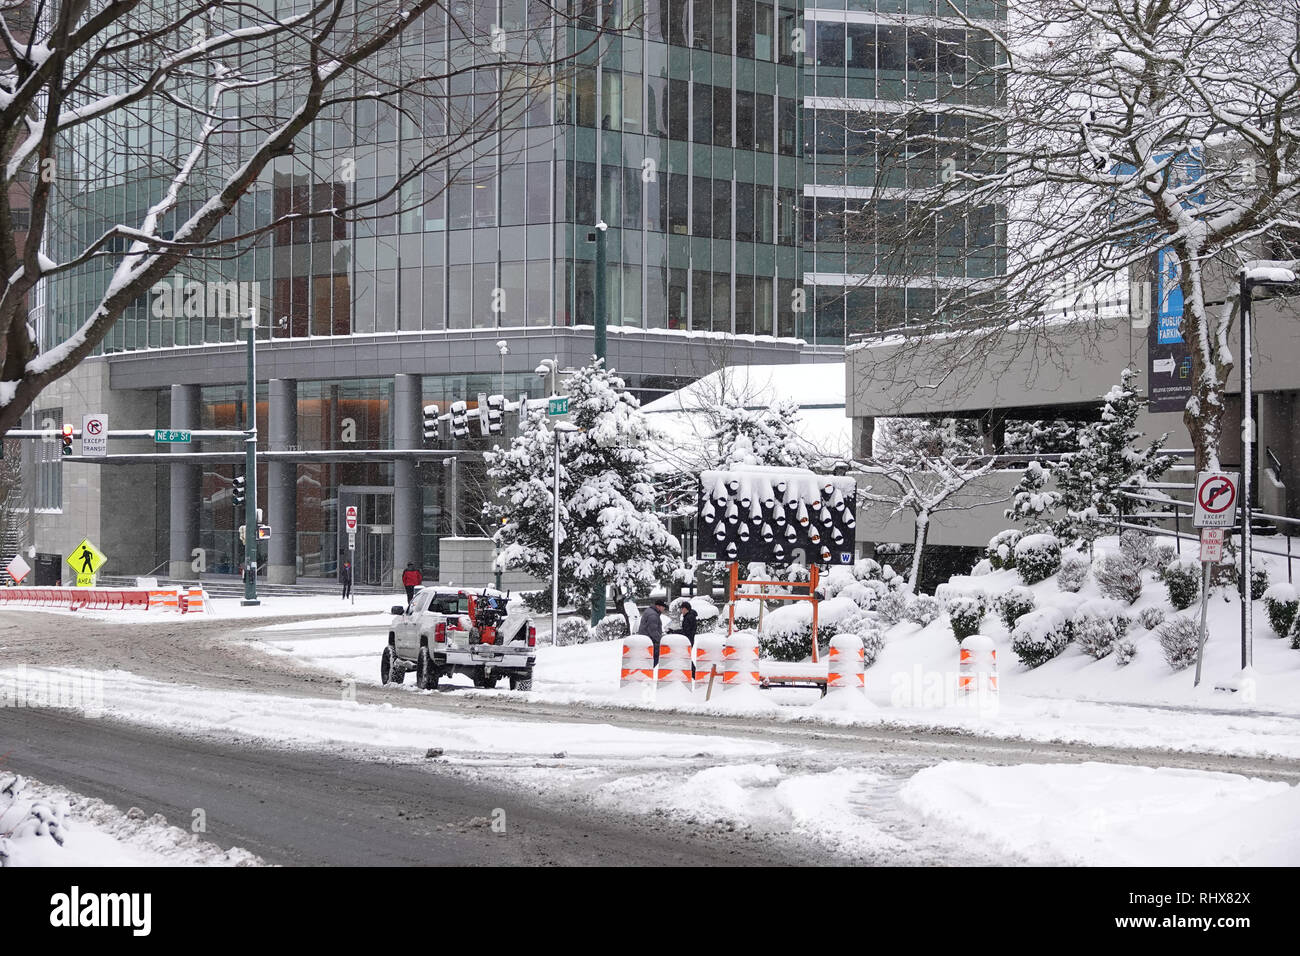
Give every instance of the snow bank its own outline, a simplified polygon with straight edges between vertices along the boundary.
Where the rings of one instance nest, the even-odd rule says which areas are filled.
[[[1030,863],[1111,866],[1300,866],[1300,791],[1294,786],[1223,773],[1103,764],[994,766],[949,762],[919,771],[900,791],[900,798],[928,822],[949,829],[957,840],[985,842]]]

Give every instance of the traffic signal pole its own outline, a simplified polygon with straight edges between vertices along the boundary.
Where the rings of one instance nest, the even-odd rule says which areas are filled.
[[[245,442],[246,494],[244,514],[245,534],[245,596],[241,606],[259,606],[256,585],[257,560],[260,555],[257,515],[257,445],[255,335],[257,320],[257,306],[252,306],[247,321],[247,385]]]

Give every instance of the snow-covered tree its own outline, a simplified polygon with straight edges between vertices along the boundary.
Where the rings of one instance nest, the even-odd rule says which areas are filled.
[[[1106,395],[1099,422],[1087,424],[1077,437],[1078,451],[1063,458],[1049,470],[1037,462],[1031,462],[1014,493],[1012,507],[1006,511],[1006,516],[1028,524],[1033,528],[1048,524],[1059,537],[1092,541],[1110,527],[1115,517],[1135,508],[1127,503],[1123,493],[1137,491],[1157,479],[1177,460],[1175,456],[1160,453],[1168,437],[1167,433],[1141,447],[1134,447],[1144,435],[1134,426],[1143,401],[1135,386],[1138,372],[1125,368],[1120,383],[1111,388]],[[1050,477],[1055,477],[1056,491],[1045,490]]]
[[[996,458],[977,454],[979,440],[955,420],[909,419],[890,419],[878,443],[876,456],[854,463],[871,479],[878,476],[893,487],[887,491],[877,482],[864,485],[859,492],[863,499],[891,506],[891,517],[908,510],[913,513],[914,536],[912,563],[907,585],[914,591],[918,588],[926,543],[934,514],[949,511],[966,510],[998,500],[980,485],[979,481],[994,469]]]
[[[722,405],[714,411],[716,426],[710,438],[718,459],[717,467],[728,469],[740,465],[756,465],[798,468],[812,468],[813,450],[799,433],[799,404],[791,399],[777,399],[765,408],[751,409],[738,405]]]
[[[560,585],[562,602],[587,609],[596,586],[611,585],[623,596],[642,595],[664,581],[681,560],[680,542],[667,531],[656,507],[646,442],[649,433],[637,399],[625,390],[623,381],[598,360],[578,370],[568,381],[571,423],[578,431],[560,432]],[[488,507],[493,522],[499,526],[494,538],[503,565],[546,581],[551,575],[555,432],[540,411],[531,415],[523,432],[506,448],[487,453],[489,476],[498,488],[497,501]],[[549,593],[539,597],[549,604]]]
[[[594,16],[590,7],[546,6],[541,24],[512,8],[507,17],[484,16],[485,7],[434,0],[316,0],[299,4],[142,0],[7,0],[0,13],[0,432],[13,428],[41,390],[92,353],[127,309],[152,307],[147,295],[162,281],[182,283],[190,306],[189,288],[241,278],[230,262],[274,233],[328,242],[352,237],[352,223],[412,211],[438,197],[449,181],[469,182],[476,162],[501,150],[515,121],[536,98],[549,98],[561,72],[597,43],[597,33],[583,34],[557,50],[553,36],[576,36],[565,25]],[[29,322],[28,303],[40,281],[74,275],[87,298],[49,303],[72,319],[70,334],[42,352]],[[447,34],[450,59],[398,46],[424,34],[427,23],[431,35]],[[420,129],[424,136],[404,136],[401,155],[379,135],[399,123]],[[605,30],[618,30],[623,15],[611,6]],[[117,222],[103,211],[120,207],[127,219]],[[476,95],[454,96],[466,82]],[[386,155],[391,170],[375,179]]]
[[[1056,419],[1052,420],[1014,421],[1007,422],[1004,439],[1004,452],[1008,454],[1056,454],[1072,452],[1077,449],[1077,437],[1086,422]]]
[[[908,108],[880,119],[872,170],[880,192],[849,220],[848,242],[870,240],[887,257],[877,270],[936,290],[932,332],[917,328],[861,388],[952,387],[1005,372],[1014,353],[1037,368],[1070,366],[1082,352],[1130,321],[1094,306],[1097,288],[1139,285],[1128,301],[1138,305],[1158,252],[1165,251],[1183,300],[1182,336],[1192,355],[1191,394],[1184,416],[1200,470],[1219,470],[1227,378],[1236,361],[1229,346],[1236,271],[1257,258],[1294,259],[1276,248],[1300,226],[1300,59],[1295,50],[1299,0],[1039,0],[1011,5],[1005,25],[968,19],[963,5],[948,0],[939,9],[965,20],[969,41],[946,52],[951,69],[915,87]],[[884,193],[907,181],[906,203]]]

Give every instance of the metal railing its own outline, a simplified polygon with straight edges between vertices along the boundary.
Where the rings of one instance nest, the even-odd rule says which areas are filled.
[[[1125,512],[1115,518],[1116,533],[1128,529],[1174,538],[1177,554],[1182,554],[1182,542],[1187,541],[1199,547],[1199,535],[1192,524],[1193,502],[1179,499],[1149,495],[1137,492],[1123,491],[1119,495],[1126,500],[1158,504],[1167,510]],[[1254,529],[1252,548],[1253,553],[1267,554],[1287,559],[1287,583],[1294,583],[1294,562],[1300,559],[1293,546],[1291,533],[1287,533],[1286,527],[1293,528],[1295,536],[1300,536],[1300,519],[1268,513],[1252,507],[1249,514]],[[1283,551],[1260,546],[1271,537],[1259,534],[1260,524],[1283,525],[1281,539],[1286,543]],[[1149,488],[1193,491],[1194,485],[1178,483],[1153,483]],[[1172,523],[1173,529],[1135,523],[1137,521],[1162,521]],[[1241,521],[1226,530],[1229,536],[1241,534]]]

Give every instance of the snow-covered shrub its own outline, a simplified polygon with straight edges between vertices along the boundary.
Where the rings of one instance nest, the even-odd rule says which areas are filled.
[[[1166,615],[1163,609],[1157,606],[1152,606],[1141,610],[1137,616],[1137,620],[1140,626],[1148,630],[1153,630],[1166,620]]]
[[[1058,585],[1062,591],[1076,593],[1082,588],[1088,576],[1090,563],[1087,558],[1079,554],[1070,554],[1063,557],[1057,580]]]
[[[1015,566],[1024,584],[1031,585],[1044,580],[1059,571],[1061,564],[1061,555],[1060,544],[1053,534],[1036,534],[1022,537],[1015,546]]]
[[[559,620],[556,644],[560,646],[567,646],[587,643],[589,639],[591,630],[587,622],[579,618],[566,618]]]
[[[841,594],[845,587],[856,584],[856,579],[851,569],[846,566],[832,566],[828,572],[819,578],[819,588],[826,598],[833,598]]]
[[[1177,557],[1177,550],[1174,545],[1162,542],[1151,545],[1144,567],[1155,572],[1158,576],[1162,575],[1164,570],[1168,565],[1170,561]]]
[[[863,640],[865,666],[870,667],[875,663],[885,643],[884,633],[877,627],[868,625],[856,633]]]
[[[1183,615],[1174,615],[1159,626],[1154,633],[1161,645],[1165,659],[1173,670],[1181,670],[1193,664],[1196,660],[1199,638],[1198,623],[1191,618]]]
[[[1023,536],[1023,532],[1016,529],[1008,529],[997,534],[989,541],[986,556],[994,570],[1012,569],[1016,567],[1016,561],[1015,548]]]
[[[758,628],[759,618],[759,600],[748,599],[734,602],[734,625],[737,630],[752,630]]]
[[[874,560],[869,558],[862,558],[855,561],[852,567],[852,574],[857,581],[879,580],[882,575],[882,566]]]
[[[971,576],[983,576],[992,573],[993,569],[991,562],[988,558],[981,558],[974,566],[971,571]]]
[[[1012,635],[1012,649],[1020,661],[1030,668],[1036,668],[1058,655],[1069,642],[1065,614],[1057,607],[1048,607],[1023,615],[1018,621]]]
[[[905,613],[906,619],[922,626],[930,624],[940,616],[942,612],[938,599],[928,595],[920,594],[915,596],[908,602]]]
[[[811,656],[811,610],[804,614],[798,613],[806,608],[807,602],[792,602],[787,606],[780,607],[766,615],[762,630],[757,633],[762,657],[785,662],[800,662]]]
[[[680,607],[683,602],[690,603],[697,616],[697,633],[702,634],[715,630],[720,627],[725,628],[725,620],[720,609],[709,596],[701,594],[679,598],[670,603],[669,608],[676,620],[680,620]]]
[[[1286,637],[1300,608],[1300,596],[1291,584],[1280,583],[1271,586],[1262,594],[1270,625],[1278,637]]]
[[[1166,586],[1170,602],[1174,609],[1180,611],[1189,608],[1197,599],[1200,590],[1201,564],[1190,557],[1175,557],[1165,568],[1161,576]]]
[[[1126,637],[1128,620],[1119,601],[1104,599],[1083,602],[1074,612],[1069,621],[1068,630],[1069,636],[1083,651],[1096,659],[1100,659],[1110,654],[1116,641]]]
[[[890,591],[877,599],[874,609],[880,621],[888,626],[895,625],[905,618],[907,609],[908,597],[905,591]]]
[[[995,602],[998,615],[1009,630],[1014,629],[1016,622],[1020,617],[1034,609],[1036,604],[1033,592],[1026,587],[1013,587],[997,597]]]
[[[1093,566],[1093,574],[1103,595],[1130,604],[1134,603],[1140,595],[1142,590],[1141,568],[1123,554],[1111,552],[1103,552],[1097,556]]]
[[[0,773],[0,869],[9,865],[15,844],[20,840],[31,838],[48,837],[61,847],[64,843],[63,829],[66,806],[53,806],[42,801],[35,801],[25,798],[26,780],[18,775]]]
[[[846,586],[839,592],[838,596],[852,600],[863,610],[871,610],[875,605],[877,594],[876,590],[864,583],[857,581]]]
[[[1267,591],[1270,586],[1270,580],[1267,570],[1262,568],[1257,568],[1251,571],[1251,596],[1252,600],[1260,600]]]
[[[1134,529],[1126,529],[1119,535],[1119,546],[1120,552],[1141,567],[1145,567],[1150,555],[1153,542],[1150,536]]]
[[[957,597],[950,600],[947,605],[947,610],[955,639],[959,642],[966,637],[978,634],[985,611],[984,604],[978,597]]]
[[[1117,666],[1124,666],[1131,662],[1137,653],[1137,648],[1135,643],[1130,638],[1126,637],[1114,642],[1113,648],[1113,652]]]
[[[629,626],[627,621],[621,614],[609,614],[590,629],[589,642],[603,642],[621,640],[629,635]]]

